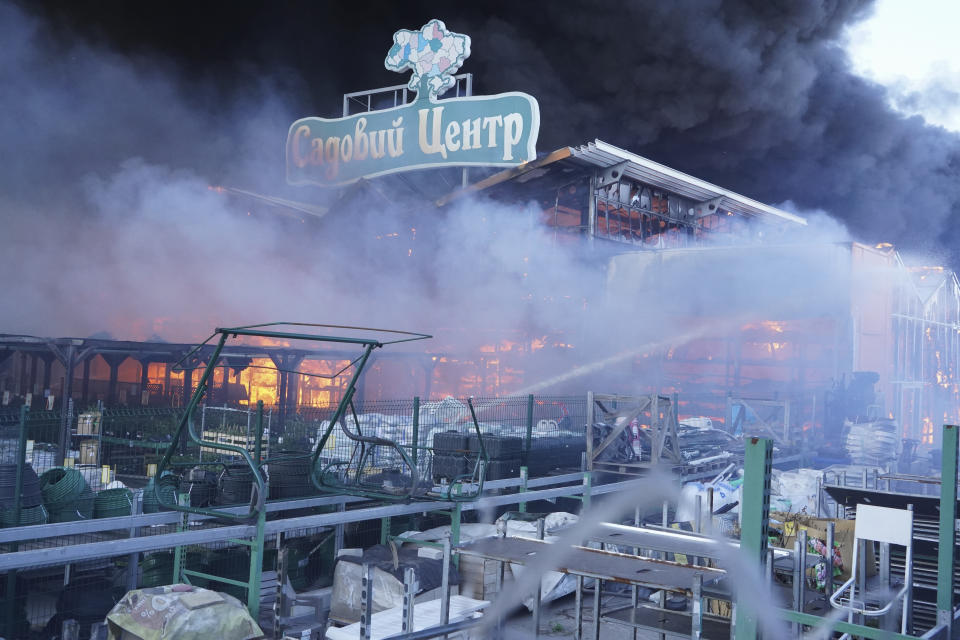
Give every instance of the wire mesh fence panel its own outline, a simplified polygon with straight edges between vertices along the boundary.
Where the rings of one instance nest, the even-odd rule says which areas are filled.
[[[55,511],[58,518],[96,519],[98,499],[104,513],[121,508],[126,495],[108,487],[118,479],[129,486],[144,486],[150,464],[166,451],[181,414],[177,408],[100,409],[82,410],[66,416],[36,412],[22,425],[31,441],[28,457],[52,489],[39,501],[48,516]],[[466,398],[421,403],[412,399],[359,402],[340,425],[334,425],[321,456],[324,461],[357,459],[361,448],[368,450],[360,484],[380,487],[384,481],[404,482],[395,470],[410,459],[425,482],[431,485],[458,475],[463,467],[450,457],[475,462],[481,445]],[[9,631],[0,624],[0,632],[10,637],[43,637],[66,616],[82,617],[70,602],[84,602],[82,615],[102,617],[131,583],[143,587],[173,582],[173,549],[162,549],[137,555],[135,566],[126,554],[65,565],[21,568],[12,581],[9,613],[6,595],[7,576],[0,573],[0,619],[17,628]],[[515,477],[529,452],[548,452],[565,438],[584,440],[585,397],[521,397],[473,399],[483,444],[489,456],[488,477]],[[305,407],[286,411],[284,423],[276,421],[278,410],[267,407],[264,413],[272,418],[262,444],[263,455],[274,459],[286,452],[309,453],[330,426],[335,407]],[[241,546],[225,541],[185,546],[184,563],[190,569],[243,581],[249,573],[249,556]],[[21,541],[18,550],[66,546],[172,533],[179,528],[176,520],[132,530],[122,519],[115,529]],[[254,432],[255,410],[225,411],[220,406],[194,416],[197,431],[212,439],[212,433],[238,438],[235,444],[252,448],[247,423]],[[145,512],[148,492],[166,490],[188,494],[192,505],[196,487],[206,481],[191,463],[209,453],[196,446],[177,451],[175,458],[185,463],[170,481],[155,477],[144,489],[133,489],[133,501],[141,500]],[[357,522],[345,527],[345,545],[366,547],[380,539],[380,519]],[[326,547],[333,544],[329,527],[302,534],[310,568]],[[16,456],[21,430],[20,422],[0,419],[0,456]],[[444,515],[436,522],[412,516],[391,522],[391,533],[447,523]],[[63,424],[68,428],[67,457],[74,466],[65,468],[57,450]],[[350,435],[380,438],[391,445],[361,445]],[[277,468],[270,489],[283,486],[288,469]],[[96,460],[84,457],[84,442],[96,442]],[[318,585],[325,570],[313,567],[309,584]],[[85,599],[77,593],[92,588],[105,597]],[[190,531],[224,525],[207,521],[191,526]],[[549,472],[558,464],[556,455],[536,455],[551,462]],[[274,561],[269,552],[264,554],[264,569],[271,570]],[[10,544],[0,544],[0,555],[15,550]],[[85,508],[91,493],[94,505],[92,516]],[[222,498],[223,486],[219,481],[216,498]],[[243,487],[231,487],[234,494],[243,494]],[[72,499],[73,511],[63,505]],[[208,585],[223,591],[223,584]]]
[[[329,478],[368,489],[429,491],[456,481],[478,484],[480,451],[487,453],[486,480],[516,477],[524,464],[533,476],[579,467],[584,443],[585,396],[519,396],[473,398],[473,405],[482,438],[477,438],[468,400],[450,398],[428,402],[413,398],[358,402],[331,428],[335,407],[264,408],[260,458],[267,461],[271,500],[315,495],[308,455],[324,440],[317,472],[326,472]],[[70,509],[54,504],[26,505],[37,511],[20,515],[32,522],[96,518],[94,504],[100,492],[128,487],[146,490],[148,508],[154,508],[157,490],[172,495],[186,491],[193,506],[247,503],[252,480],[238,455],[182,441],[172,457],[171,478],[153,478],[158,463],[169,447],[184,410],[174,407],[90,407],[73,411],[69,405],[66,412],[28,411],[24,425],[26,436],[25,460],[42,485],[59,486]],[[252,455],[256,453],[257,407],[199,406],[192,416],[194,428],[206,440],[243,447]],[[21,426],[19,412],[0,411],[0,464],[15,464]],[[332,481],[329,490],[342,486]]]
[[[482,451],[488,456],[485,479],[498,479],[517,476],[521,465],[530,463],[532,473],[543,474],[558,468],[579,468],[585,444],[586,399],[579,396],[517,396],[498,398],[473,398],[474,415],[466,399],[447,398],[437,401],[418,402],[415,416],[414,399],[395,401],[369,401],[357,404],[335,425],[330,425],[334,407],[302,409],[284,425],[281,445],[287,449],[294,445],[316,447],[326,434],[320,459],[346,476],[352,473],[359,482],[401,484],[410,481],[409,468],[415,463],[420,482],[430,485],[466,478],[478,481],[476,462]],[[377,438],[392,444],[370,444],[357,436]],[[531,449],[547,455],[534,462],[530,454]],[[481,437],[477,437],[473,419],[475,413]]]
[[[60,637],[63,621],[73,619],[79,623],[82,637],[89,637],[90,626],[102,620],[126,590],[116,582],[121,573],[116,562],[104,560],[99,562],[70,565],[69,569],[62,566],[29,571],[21,571],[14,577],[0,573],[0,632],[5,633],[4,637],[19,639]]]
[[[539,396],[534,399],[533,415],[528,457],[528,469],[532,476],[543,475],[557,469],[579,469],[583,463],[583,458],[586,448],[586,396]]]
[[[97,409],[80,412],[80,416],[90,415],[90,419],[94,419],[96,413],[101,413],[103,434],[119,438],[154,441],[169,439],[175,431],[182,413],[181,409],[174,407],[141,407],[137,408],[107,408]]]
[[[195,411],[193,420],[197,431],[204,441],[236,447],[245,450],[253,457],[258,451],[262,458],[270,458],[270,436],[273,413],[271,409],[265,409],[261,415],[255,407],[208,406],[204,404]],[[208,446],[198,446],[200,456],[204,461],[215,460],[230,462],[240,462],[242,458],[239,452]],[[257,443],[258,436],[260,441],[258,450]]]
[[[273,500],[315,494],[304,457],[324,440],[318,470],[324,470],[368,488],[410,489],[415,474],[418,487],[427,490],[456,479],[475,483],[481,450],[487,453],[486,480],[518,476],[520,465],[527,465],[532,476],[580,466],[585,418],[585,398],[577,396],[522,396],[472,399],[482,439],[477,437],[467,400],[450,398],[421,402],[415,398],[358,402],[331,428],[335,406],[288,409],[280,422],[280,407],[264,408],[261,460],[275,460],[271,491]],[[25,460],[42,485],[59,486],[70,509],[57,504],[26,505],[46,511],[20,515],[32,521],[94,518],[93,504],[101,491],[145,487],[151,507],[158,489],[173,494],[184,491],[197,506],[246,503],[249,498],[249,469],[239,469],[240,458],[233,453],[183,442],[173,454],[172,478],[151,479],[158,463],[170,445],[183,411],[175,407],[93,407],[77,410],[27,412]],[[195,430],[206,440],[243,447],[253,455],[256,450],[257,412],[255,407],[199,406],[192,417]],[[15,464],[21,426],[19,413],[0,412],[0,464]],[[283,459],[300,455],[300,465]]]
[[[416,484],[415,477],[423,475],[412,439],[415,430],[414,399],[388,401],[370,401],[352,404],[335,424],[330,424],[336,413],[336,407],[315,407],[301,408],[296,414],[285,421],[282,434],[278,434],[278,445],[286,453],[320,447],[320,480],[332,487],[356,488],[363,487],[402,491]]]

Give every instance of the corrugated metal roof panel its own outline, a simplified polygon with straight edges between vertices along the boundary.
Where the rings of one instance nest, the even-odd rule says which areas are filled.
[[[806,220],[799,216],[770,206],[725,189],[599,140],[572,149],[573,157],[584,162],[600,167],[607,167],[627,161],[628,165],[624,171],[625,176],[649,185],[660,188],[697,201],[703,201],[721,198],[719,206],[734,213],[756,216],[771,217],[797,224],[806,225]]]

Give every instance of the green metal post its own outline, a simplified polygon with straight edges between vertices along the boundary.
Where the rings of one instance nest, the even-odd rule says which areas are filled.
[[[411,457],[414,464],[417,466],[419,441],[419,419],[420,399],[418,396],[413,398],[412,434],[412,446]]]
[[[519,488],[519,492],[523,493],[527,491],[528,475],[528,470],[527,466],[521,466],[520,471],[520,477],[521,483]],[[518,506],[520,513],[526,512],[526,501],[521,501]]]
[[[452,547],[458,546],[460,541],[460,533],[462,510],[462,502],[456,502],[451,513],[451,529],[450,542]],[[459,569],[459,554],[452,560]]]
[[[958,460],[958,433],[960,427],[953,425],[944,425],[942,437],[942,454],[938,562],[937,591],[937,623],[946,626],[952,632],[954,597],[953,582],[956,559],[955,554],[956,535]]]
[[[22,502],[23,476],[26,454],[27,432],[27,419],[29,412],[29,408],[25,406],[21,407],[20,424],[18,445],[16,462],[17,466],[15,484],[14,503],[13,507],[14,513],[14,526],[19,526],[20,524]]]
[[[254,619],[258,619],[260,605],[262,570],[263,554],[265,539],[265,531],[266,509],[260,509],[258,513],[256,538],[251,542],[250,549],[251,562],[249,575],[247,604],[249,613]]]
[[[182,545],[174,548],[174,560],[172,580],[174,584],[184,582],[189,583],[189,579],[184,575],[184,558]],[[182,532],[188,525],[189,515],[184,512],[181,515],[177,530]],[[182,506],[189,506],[189,494],[185,493],[180,493],[177,497],[178,504]]]
[[[13,509],[14,521],[14,526],[19,526],[21,518],[21,507],[23,472],[26,454],[27,428],[27,420],[30,408],[22,405],[20,415],[20,425],[16,464],[17,468],[15,483],[14,505]],[[7,573],[6,588],[6,606],[5,619],[7,620],[6,631],[7,636],[12,638],[17,636],[15,609],[17,570],[12,570]],[[9,551],[16,552],[19,547],[19,543],[13,543]]]
[[[751,567],[762,567],[767,555],[770,499],[770,480],[772,464],[772,439],[752,438],[746,442],[741,510],[742,516],[742,525],[740,546],[745,563]],[[735,636],[736,640],[755,640],[758,636],[758,621],[756,613],[747,598],[737,600],[736,607]]]
[[[388,515],[387,517],[381,517],[381,527],[380,544],[385,545],[388,543],[390,534],[391,526],[391,519]]]
[[[255,451],[255,458],[254,460],[257,465],[260,465],[262,461],[262,442],[264,426],[263,423],[263,409],[264,405],[262,400],[258,400],[257,405],[257,432],[254,451]]]
[[[529,453],[531,448],[534,414],[534,394],[529,394],[527,402],[526,432],[523,461],[524,466],[529,464]]]
[[[586,510],[590,508],[591,500],[592,476],[591,471],[585,471],[583,477],[583,483],[584,491],[582,497],[583,510]]]

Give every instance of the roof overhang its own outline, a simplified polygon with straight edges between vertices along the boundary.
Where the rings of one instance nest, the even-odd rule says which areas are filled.
[[[718,206],[735,214],[771,218],[786,222],[802,225],[808,224],[805,219],[797,215],[759,202],[599,140],[571,149],[573,158],[600,168],[604,168],[624,163],[623,176],[642,183],[669,191],[698,202],[713,201],[719,202]]]
[[[576,147],[564,147],[537,159],[491,175],[468,186],[449,193],[434,202],[438,206],[444,206],[462,197],[484,191],[506,183],[527,181],[556,166],[578,166],[588,170],[604,171],[615,167],[625,177],[650,186],[671,192],[699,203],[709,203],[737,215],[761,218],[774,222],[804,225],[808,224],[803,217],[762,203],[599,140]]]

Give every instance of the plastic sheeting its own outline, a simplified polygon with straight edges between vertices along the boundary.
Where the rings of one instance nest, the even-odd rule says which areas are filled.
[[[711,517],[708,498],[708,489],[712,487],[714,491],[713,502],[713,512],[724,511],[731,513],[738,513],[741,496],[740,480],[730,482],[722,481],[714,483],[690,482],[683,485],[676,512],[676,522],[696,522],[696,498],[700,495],[701,509],[701,522],[708,523]],[[727,506],[730,509],[722,509]]]
[[[786,513],[805,513],[809,515],[816,515],[820,488],[823,475],[823,470],[802,468],[794,471],[786,471],[772,470],[771,479],[771,510]]]
[[[331,616],[339,619],[352,621],[360,619],[362,564],[366,563],[374,567],[373,586],[373,611],[380,611],[401,605],[403,593],[403,573],[408,568],[414,568],[418,584],[418,593],[431,591],[442,585],[442,561],[419,557],[415,549],[398,549],[395,563],[392,550],[382,545],[377,545],[365,551],[361,557],[344,556],[339,559],[335,567],[331,601]],[[450,570],[450,585],[459,585],[459,575],[452,564]]]
[[[576,577],[556,571],[546,571],[540,577],[541,603],[547,603],[574,592],[576,588]],[[555,512],[547,515],[544,520],[544,540],[551,542],[558,540],[557,536],[549,534],[555,531],[561,530],[574,524],[579,520],[578,516],[565,512]],[[506,520],[508,536],[524,538],[537,538],[537,522],[510,520]],[[534,608],[536,594],[533,589],[523,594],[522,598],[524,606],[532,612]],[[511,563],[510,570],[517,579],[521,579],[527,569],[525,566]]]

